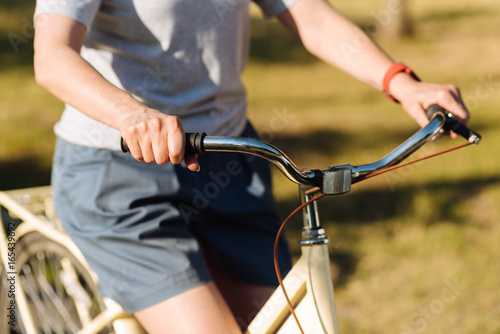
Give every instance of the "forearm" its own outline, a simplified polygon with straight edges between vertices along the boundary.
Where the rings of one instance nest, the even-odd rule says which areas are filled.
[[[364,32],[330,6],[326,1],[320,0],[299,1],[290,11],[290,16],[280,18],[283,23],[293,30],[298,34],[307,50],[324,61],[337,67],[357,79],[379,90],[382,90],[382,80],[385,73],[393,62]]]
[[[39,46],[35,45],[35,55],[34,62],[36,79],[38,83],[62,101],[74,107],[91,118],[117,129],[124,118],[131,114],[147,110],[145,106],[126,92],[114,86],[104,78],[73,49],[68,46],[61,45],[55,46]]]
[[[384,76],[395,62],[379,48],[364,32],[332,8],[326,0],[301,0],[279,16],[281,22],[301,39],[304,45],[310,52],[326,62],[335,66],[361,81],[381,91],[383,90]],[[405,111],[422,126],[428,123],[424,110],[432,104],[438,104],[453,114],[466,125],[469,118],[468,112],[461,98],[459,89],[452,85],[439,85],[421,82],[402,72],[392,76],[386,89],[396,100],[400,101]]]

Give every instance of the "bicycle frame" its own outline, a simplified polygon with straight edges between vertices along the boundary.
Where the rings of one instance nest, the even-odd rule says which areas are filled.
[[[284,279],[284,285],[303,329],[307,333],[322,333],[335,334],[339,333],[334,298],[334,293],[330,268],[330,261],[327,238],[324,230],[319,223],[319,218],[316,201],[305,207],[303,211],[304,226],[302,231],[301,250],[301,256]],[[298,333],[297,325],[291,316],[282,291],[277,289],[263,307],[248,327],[247,334],[258,333]],[[318,191],[308,191],[305,186],[300,186],[301,199],[304,204],[316,195]]]
[[[4,192],[0,192],[0,206],[8,210],[10,215],[14,215],[23,222],[11,234],[16,240],[31,232],[38,232],[53,241],[65,247],[84,267],[97,284],[98,278],[88,265],[79,249],[56,222],[43,214],[37,214],[27,206],[19,203],[16,199],[26,196],[32,197],[40,196],[47,200],[45,211],[53,211],[50,194],[50,186],[37,188],[25,189]],[[117,303],[109,299],[104,299],[107,308],[95,318],[83,324],[83,328],[77,333],[82,334],[96,334],[108,325],[112,323],[117,334],[141,334],[145,332],[132,315],[125,313]],[[0,256],[5,272],[15,278],[15,305],[21,315],[22,327],[27,334],[39,334],[34,323],[34,318],[29,307],[25,289],[17,277],[18,269],[15,265],[15,261],[9,261],[8,241],[1,215],[0,218]],[[65,267],[71,279],[78,280],[70,265]],[[74,286],[79,286],[74,281]],[[77,303],[79,299],[74,299]]]

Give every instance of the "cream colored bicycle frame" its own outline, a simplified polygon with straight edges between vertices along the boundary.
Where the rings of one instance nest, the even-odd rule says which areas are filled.
[[[334,295],[330,270],[330,263],[328,250],[326,242],[302,246],[302,256],[285,278],[284,281],[288,295],[295,306],[296,313],[305,332],[309,334],[318,333],[338,334],[338,330],[334,302]],[[67,248],[86,269],[97,283],[98,277],[89,267],[79,249],[54,221],[46,217],[47,211],[52,210],[50,192],[50,187],[42,187],[3,192],[0,192],[0,205],[8,209],[10,214],[23,221],[16,230],[16,240],[29,233],[35,231]],[[278,288],[249,326],[247,332],[252,334],[263,333],[299,333],[297,326],[289,311],[282,290]],[[144,330],[132,315],[125,313],[117,303],[109,299],[105,299],[106,309],[95,318],[84,322],[79,334],[90,334],[97,333],[111,323],[117,334],[143,334]],[[20,281],[16,278],[16,302],[19,312],[22,316],[22,324],[27,334],[38,334],[29,308],[25,291]],[[40,212],[20,203],[18,199],[24,196],[41,196],[46,198],[48,202],[44,212]],[[0,253],[4,269],[8,274],[7,262],[8,246],[3,224],[0,216]],[[65,274],[74,275],[72,267],[63,263]],[[23,251],[16,248],[17,252]]]
[[[48,211],[52,210],[50,191],[50,187],[41,187],[4,192],[0,192],[0,205],[8,209],[10,214],[23,221],[15,231],[15,236],[17,240],[28,233],[36,231],[53,241],[62,245],[84,266],[96,283],[98,279],[96,274],[91,270],[77,246],[72,241],[54,222],[47,218]],[[145,332],[132,315],[125,313],[119,305],[110,299],[105,299],[106,309],[94,319],[82,319],[83,327],[78,334],[90,334],[97,333],[111,323],[117,334],[141,334]],[[22,325],[27,334],[38,334],[28,304],[25,291],[17,275],[20,268],[15,267],[16,281],[15,285],[16,305],[22,317]],[[12,271],[7,268],[7,257],[8,251],[7,240],[0,216],[0,253],[4,269],[7,273]],[[47,203],[42,210],[30,208],[29,205],[23,205],[17,200],[25,196],[46,198]],[[66,274],[75,275],[73,268],[63,262],[62,265]],[[16,249],[16,253],[23,250]],[[75,298],[76,303],[80,302]],[[77,304],[77,309],[81,306]]]
[[[302,246],[302,256],[284,280],[285,287],[291,301],[295,307],[295,311],[304,332],[310,334],[320,333],[337,334],[338,330],[334,300],[334,294],[330,272],[330,265],[327,244],[322,245]],[[289,311],[285,298],[281,289],[277,289],[252,322],[247,330],[248,334],[265,333],[282,333],[287,334],[300,333],[296,323]]]
[[[337,321],[332,280],[330,270],[330,258],[327,244],[328,240],[323,229],[319,223],[317,204],[313,202],[304,208],[303,213],[304,228],[302,233],[301,250],[302,254],[300,258],[287,275],[284,280],[285,289],[288,295],[304,333],[311,334],[339,334]],[[249,326],[247,332],[248,334],[275,333],[291,334],[300,332],[295,320],[291,315],[282,290],[278,288],[264,306]],[[318,194],[318,190],[310,192],[307,187],[299,186],[302,203],[308,201]]]

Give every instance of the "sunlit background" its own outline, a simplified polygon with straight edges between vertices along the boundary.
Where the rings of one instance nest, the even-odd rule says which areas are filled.
[[[470,126],[484,136],[478,147],[468,147],[356,185],[350,193],[341,197],[323,199],[320,203],[321,218],[329,236],[341,333],[500,333],[500,173],[498,169],[500,136],[500,2],[493,0],[460,1],[404,0],[404,10],[399,0],[338,0],[332,4],[370,34],[395,60],[406,62],[423,80],[439,83],[453,83],[459,86],[472,115]],[[384,98],[381,93],[363,85],[307,54],[296,40],[275,21],[265,21],[256,8],[252,7],[252,52],[244,77],[248,89],[249,116],[263,137],[279,147],[302,167],[319,168],[342,163],[361,164],[379,159],[417,130],[417,125],[395,104]],[[55,138],[51,129],[62,113],[62,104],[36,85],[33,79],[32,54],[34,1],[4,0],[0,3],[0,191],[49,184],[51,160]],[[274,179],[276,195],[283,218],[298,204],[297,188],[276,171]],[[429,153],[460,143],[462,139],[444,139],[431,144],[425,151]],[[299,221],[294,221],[288,232],[294,254],[298,255]]]

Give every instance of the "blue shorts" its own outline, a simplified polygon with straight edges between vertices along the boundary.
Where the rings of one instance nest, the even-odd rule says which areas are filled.
[[[68,234],[79,247],[93,270],[98,274],[100,289],[103,295],[116,301],[128,312],[136,312],[211,280],[203,254],[207,251],[217,264],[230,275],[245,282],[262,285],[277,285],[272,258],[274,239],[280,224],[272,194],[269,166],[265,160],[248,155],[233,153],[209,153],[199,157],[201,172],[191,172],[183,165],[161,165],[138,162],[129,154],[80,146],[58,139],[54,158],[52,184],[57,214]],[[287,242],[282,239],[279,253],[283,274],[291,268],[291,262]],[[254,130],[249,124],[242,136],[256,137]]]

